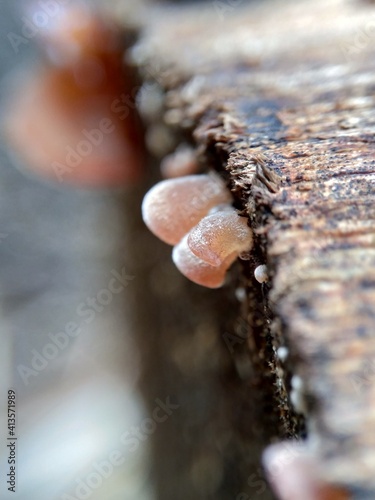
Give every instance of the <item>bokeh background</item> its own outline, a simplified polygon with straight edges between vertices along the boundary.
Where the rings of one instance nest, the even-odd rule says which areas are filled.
[[[130,248],[131,233],[128,214],[138,213],[141,192],[123,190],[115,192],[66,189],[24,173],[19,159],[6,142],[2,133],[0,147],[0,219],[1,396],[1,458],[6,459],[6,393],[9,388],[15,389],[17,396],[17,494],[7,492],[5,473],[8,468],[2,463],[0,477],[0,498],[6,498],[50,500],[64,498],[64,493],[75,498],[78,485],[96,471],[94,463],[103,463],[117,450],[121,455],[113,469],[101,469],[102,485],[97,477],[92,477],[92,492],[82,487],[82,498],[145,499],[153,498],[148,478],[147,443],[133,451],[121,438],[126,431],[143,420],[148,415],[137,387],[140,370],[139,352],[133,341],[132,309],[134,298],[134,282],[140,279]],[[2,40],[0,45],[1,97],[1,111],[6,103],[9,86],[21,79],[27,68],[39,64],[39,55],[33,39],[27,44],[21,44],[16,54],[9,40],[9,33],[21,34],[25,3],[5,0],[1,5],[0,25]],[[108,293],[102,292],[106,305],[98,307],[93,320],[89,324],[77,314],[77,307],[107,288],[114,270],[121,275],[123,268],[133,277],[128,286],[111,298]],[[47,349],[52,337],[65,330],[71,322],[79,328],[75,337],[60,337],[60,347]]]

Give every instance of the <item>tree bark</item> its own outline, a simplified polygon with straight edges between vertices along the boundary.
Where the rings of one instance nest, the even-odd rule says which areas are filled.
[[[249,260],[241,262],[239,277],[233,270],[232,289],[245,290],[237,318],[221,337],[237,368],[236,390],[242,393],[242,408],[232,423],[234,433],[243,437],[244,449],[240,451],[237,467],[242,470],[247,458],[278,437],[299,437],[315,443],[315,456],[323,465],[326,481],[344,485],[355,499],[369,499],[375,496],[375,345],[373,339],[375,323],[375,150],[374,127],[375,82],[373,40],[374,9],[367,3],[332,0],[313,2],[264,2],[260,5],[242,5],[235,7],[229,2],[211,2],[205,7],[155,8],[133,53],[133,61],[143,76],[148,96],[162,95],[162,109],[149,122],[149,133],[162,126],[177,142],[183,139],[195,145],[204,168],[216,169],[226,180],[233,193],[236,207],[246,213],[256,236],[255,248]],[[242,476],[243,498],[253,498],[256,492],[254,481],[261,474],[254,463]],[[254,279],[254,267],[267,263],[270,280],[262,286]],[[288,348],[289,357],[280,356],[280,347]],[[244,392],[252,403],[246,408]],[[231,491],[230,499],[242,490]]]

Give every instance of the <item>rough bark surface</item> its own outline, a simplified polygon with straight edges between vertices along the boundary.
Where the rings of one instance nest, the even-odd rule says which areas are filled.
[[[375,497],[375,346],[373,340],[375,321],[375,114],[375,81],[373,43],[374,7],[364,2],[332,0],[317,2],[265,2],[258,6],[231,7],[228,2],[212,2],[203,7],[157,8],[144,27],[144,32],[132,56],[152,90],[164,93],[162,121],[172,134],[186,138],[196,145],[201,163],[222,173],[233,192],[237,207],[247,213],[257,238],[254,252],[248,261],[242,262],[241,284],[246,290],[238,327],[228,339],[243,386],[258,404],[256,412],[252,411],[243,432],[247,446],[257,434],[260,446],[278,436],[305,436],[305,427],[329,482],[345,485],[356,499],[370,499]],[[260,286],[253,278],[254,266],[265,263],[269,268],[270,282]],[[290,396],[291,374],[299,376],[303,383],[293,407]],[[288,347],[289,355],[286,363],[276,355],[280,346]]]

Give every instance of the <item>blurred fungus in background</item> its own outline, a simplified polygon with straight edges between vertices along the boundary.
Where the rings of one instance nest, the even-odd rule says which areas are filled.
[[[60,183],[96,187],[114,187],[133,183],[139,179],[144,168],[141,125],[136,112],[135,97],[138,89],[132,69],[125,66],[124,57],[126,36],[116,23],[93,9],[88,3],[80,1],[59,7],[58,13],[48,19],[48,23],[38,30],[37,38],[44,57],[42,65],[24,72],[22,84],[15,84],[8,101],[8,118],[6,122],[6,134],[25,167],[40,175]],[[30,9],[30,17],[34,10],[41,7],[35,4]]]
[[[144,170],[142,134],[134,103],[137,86],[131,68],[124,69],[124,51],[132,39],[110,20],[86,3],[42,0],[31,5],[17,0],[0,4],[0,24],[5,38],[0,51],[1,90],[0,181],[0,288],[1,360],[0,405],[1,440],[5,437],[6,397],[8,388],[16,391],[17,472],[15,497],[20,500],[58,500],[88,495],[91,500],[114,500],[153,499],[149,478],[147,443],[139,443],[137,449],[130,448],[126,439],[132,428],[149,415],[138,386],[141,368],[140,355],[133,337],[136,291],[141,272],[137,267],[130,243],[133,226],[140,230],[134,208],[137,204],[137,190],[79,189],[55,189],[59,187],[126,187],[140,179]],[[33,21],[47,13],[42,8],[47,4],[56,11],[42,28]],[[5,441],[1,441],[0,470],[8,468]],[[4,473],[0,489],[0,498],[10,498]],[[35,41],[41,48],[42,60],[36,58]]]

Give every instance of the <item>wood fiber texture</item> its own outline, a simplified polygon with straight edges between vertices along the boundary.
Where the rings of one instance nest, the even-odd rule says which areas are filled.
[[[163,122],[173,134],[186,138],[196,145],[202,163],[221,172],[233,192],[237,207],[247,214],[256,235],[255,250],[250,260],[242,263],[242,281],[248,293],[242,305],[242,318],[248,326],[246,349],[254,369],[250,385],[259,392],[260,406],[265,416],[263,432],[271,439],[277,436],[301,436],[305,433],[303,419],[290,402],[290,379],[292,374],[300,377],[304,383],[297,410],[304,410],[308,439],[315,442],[315,452],[324,469],[327,480],[345,485],[356,499],[375,498],[375,192],[375,62],[374,57],[375,7],[365,2],[331,0],[314,2],[264,2],[260,5],[231,6],[230,2],[210,2],[204,7],[157,8],[147,23],[132,57],[146,81],[164,92]],[[270,275],[269,284],[261,286],[252,278],[255,265],[267,263]],[[276,354],[280,345],[289,348],[289,356],[285,364]]]

